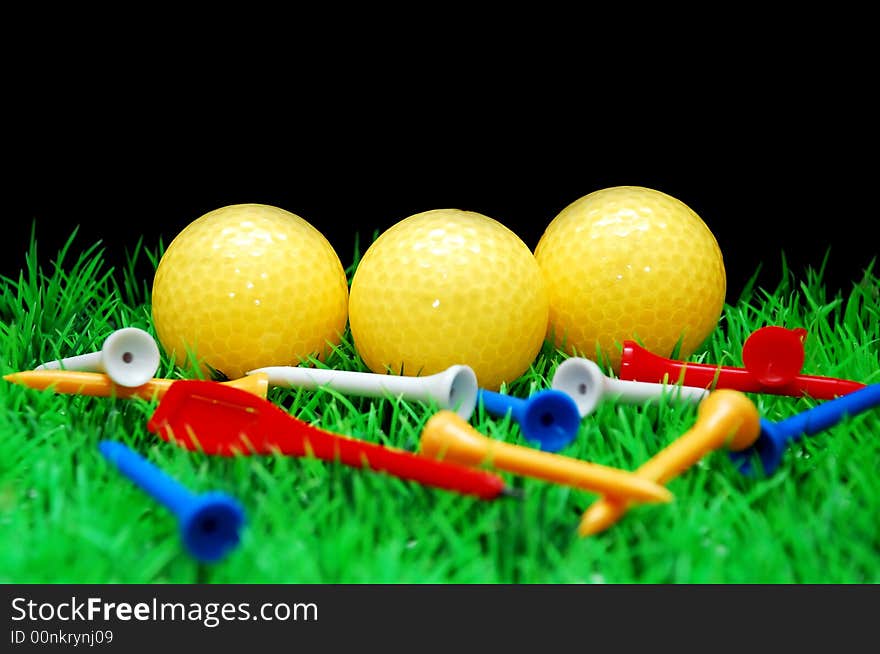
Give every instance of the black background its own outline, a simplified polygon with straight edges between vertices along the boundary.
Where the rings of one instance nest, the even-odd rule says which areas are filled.
[[[300,215],[325,234],[346,266],[352,261],[355,233],[364,241],[409,215],[431,209],[453,207],[481,212],[509,226],[533,249],[552,218],[569,203],[597,189],[618,185],[646,185],[681,199],[699,214],[718,239],[728,272],[728,301],[735,301],[747,279],[762,265],[759,285],[772,288],[778,283],[783,252],[800,278],[807,266],[818,267],[830,247],[826,281],[830,290],[848,290],[879,251],[876,194],[876,103],[852,59],[830,67],[826,52],[799,49],[770,60],[742,61],[682,75],[678,64],[649,65],[601,79],[585,54],[568,70],[544,80],[552,65],[531,64],[532,51],[501,61],[501,55],[448,69],[443,58],[387,80],[389,62],[360,64],[355,56],[323,77],[329,90],[308,87],[299,70],[270,87],[252,67],[205,89],[200,86],[202,68],[181,68],[174,86],[150,68],[148,81],[126,69],[126,75],[93,81],[82,78],[83,67],[25,76],[41,88],[18,94],[4,132],[2,273],[15,275],[22,265],[33,222],[45,266],[77,224],[81,228],[75,251],[102,239],[111,263],[119,266],[140,235],[151,248],[162,238],[166,244],[185,226],[208,211],[233,203],[254,202],[276,205]],[[693,67],[699,57],[690,52],[686,63]]]
[[[778,281],[783,251],[798,275],[808,266],[819,267],[827,248],[831,250],[826,279],[831,290],[848,289],[878,252],[876,194],[868,173],[848,141],[829,142],[816,135],[801,141],[791,133],[771,141],[766,135],[706,134],[704,138],[622,132],[618,141],[594,139],[584,127],[544,134],[495,129],[494,133],[376,133],[367,125],[339,130],[322,142],[312,135],[298,142],[296,132],[271,141],[265,138],[192,142],[154,139],[141,134],[120,134],[118,142],[91,140],[89,134],[59,135],[45,140],[18,169],[7,209],[2,267],[5,274],[14,274],[23,264],[31,227],[34,222],[42,261],[47,263],[75,226],[80,226],[75,252],[102,239],[110,262],[118,266],[139,235],[152,248],[161,236],[166,244],[186,225],[208,211],[231,203],[254,202],[276,205],[302,216],[326,235],[346,266],[352,261],[355,233],[368,243],[373,234],[414,213],[430,209],[453,207],[481,212],[509,226],[533,249],[547,225],[564,206],[593,190],[616,185],[641,185],[661,190],[684,201],[702,217],[719,241],[728,273],[728,301],[734,301],[748,277],[761,265],[760,285],[771,287]]]

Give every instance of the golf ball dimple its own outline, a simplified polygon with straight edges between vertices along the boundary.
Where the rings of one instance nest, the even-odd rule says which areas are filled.
[[[342,263],[326,238],[308,222],[284,209],[262,204],[242,204],[223,207],[208,213],[188,225],[174,239],[161,258],[153,281],[152,312],[159,341],[179,366],[186,363],[189,349],[207,372],[209,366],[231,378],[242,377],[248,370],[269,365],[296,365],[311,355],[323,357],[340,341],[347,322],[348,285]]]
[[[540,350],[546,333],[549,306],[544,283],[533,254],[517,235],[495,220],[478,213],[452,209],[427,211],[404,219],[385,231],[366,251],[353,277],[349,305],[350,324],[355,347],[367,366],[375,372],[414,375],[431,375],[457,363],[473,367],[481,387],[494,389],[523,375]]]
[[[716,327],[725,301],[726,277],[722,254],[715,238],[701,218],[683,202],[659,191],[643,187],[627,186],[603,189],[580,198],[561,211],[548,226],[534,253],[544,276],[550,299],[549,336],[571,353],[597,360],[599,351],[616,373],[619,369],[621,343],[634,338],[655,354],[669,356],[681,338],[680,358],[688,358]]]

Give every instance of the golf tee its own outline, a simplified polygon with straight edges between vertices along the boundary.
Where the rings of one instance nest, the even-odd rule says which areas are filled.
[[[628,471],[537,450],[492,439],[481,434],[465,421],[451,411],[440,411],[430,418],[424,427],[421,438],[421,454],[428,457],[473,466],[488,464],[493,468],[598,493],[602,493],[645,502],[669,502],[672,498],[671,493],[661,485]]]
[[[712,393],[699,405],[697,420],[692,428],[635,471],[636,475],[661,484],[665,484],[690,467],[708,453],[726,445],[729,449],[737,451],[747,448],[757,439],[760,432],[760,417],[754,404],[741,392],[723,389]],[[578,530],[579,536],[588,536],[605,530],[623,517],[630,505],[628,501],[605,497],[592,505],[583,515]]]
[[[126,399],[135,397],[150,401],[161,399],[174,382],[181,380],[154,378],[137,387],[118,386],[106,373],[51,369],[45,368],[38,370],[23,371],[3,376],[6,381],[37,390],[50,390],[59,394],[65,394]],[[268,389],[268,375],[261,373],[225,382],[216,382],[223,385],[235,387],[262,398],[266,397]]]

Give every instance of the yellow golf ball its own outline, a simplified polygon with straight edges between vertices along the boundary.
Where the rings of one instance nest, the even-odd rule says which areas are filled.
[[[371,370],[409,375],[431,375],[457,363],[473,367],[481,387],[495,390],[504,382],[512,382],[526,371],[543,344],[548,318],[548,300],[541,273],[531,251],[516,234],[495,220],[478,213],[452,209],[428,211],[408,217],[389,228],[368,248],[353,277],[349,306],[350,324],[356,349]]]
[[[638,340],[653,353],[668,357],[681,338],[680,358],[690,356],[716,327],[725,301],[726,277],[722,254],[715,238],[701,218],[680,200],[650,188],[626,186],[603,189],[582,197],[563,209],[548,226],[534,251],[551,297],[548,335],[570,352],[597,360],[597,350],[618,373],[620,361],[620,345],[625,340]]]
[[[169,245],[158,265],[152,289],[152,310],[156,332],[165,350],[182,366],[192,349],[196,360],[232,378],[242,377],[248,370],[269,365],[296,365],[310,355],[322,357],[341,340],[347,318],[348,287],[344,269],[332,246],[318,230],[297,215],[270,205],[242,204],[223,207],[205,214],[184,228]]]

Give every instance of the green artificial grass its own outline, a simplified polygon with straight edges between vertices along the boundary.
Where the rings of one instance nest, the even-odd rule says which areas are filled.
[[[609,530],[585,539],[575,533],[581,514],[598,495],[502,473],[524,498],[485,502],[337,464],[286,457],[219,458],[188,452],[158,439],[144,427],[156,404],[150,402],[57,395],[0,381],[0,583],[875,583],[880,581],[880,409],[868,412],[790,447],[780,469],[769,478],[751,479],[738,475],[724,452],[714,452],[668,485],[677,498],[672,504],[639,506]],[[51,262],[39,261],[35,238],[18,279],[0,278],[0,374],[30,369],[42,361],[97,350],[112,330],[134,325],[153,333],[149,302],[151,279],[138,274],[139,265],[156,266],[160,252],[136,248],[123,271],[109,269],[97,244],[74,256],[75,234]],[[789,269],[772,291],[759,287],[757,273],[735,304],[726,305],[718,327],[693,359],[739,366],[743,340],[758,327],[773,325],[807,328],[805,373],[880,383],[880,280],[870,267],[848,293],[828,297],[822,285],[824,263],[798,281]],[[103,460],[96,447],[101,438],[126,442],[194,491],[223,490],[241,500],[248,518],[241,546],[218,565],[198,565],[182,548],[174,518]],[[692,426],[697,412],[692,405],[661,402],[640,406],[606,403],[583,421],[578,437],[562,454],[633,470]],[[433,407],[403,401],[345,397],[336,393],[272,389],[269,397],[300,418],[325,429],[414,450]],[[528,372],[506,390],[520,397],[546,387],[562,354],[547,344]],[[778,421],[816,404],[810,399],[753,395],[763,417]],[[517,424],[476,412],[471,424],[493,438],[522,444]],[[326,364],[332,367],[365,371],[348,335]],[[193,379],[195,370],[176,368],[165,358],[156,376]]]

